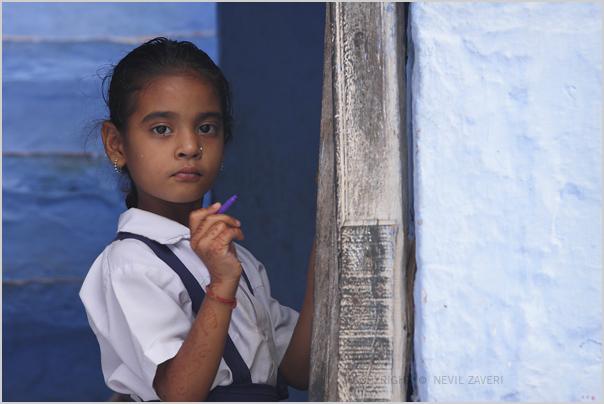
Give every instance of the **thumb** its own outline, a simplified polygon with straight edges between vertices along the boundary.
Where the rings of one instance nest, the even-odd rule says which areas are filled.
[[[193,211],[190,216],[189,222],[189,226],[191,230],[196,229],[201,221],[206,217],[211,214],[215,213],[220,208],[221,204],[219,201],[205,208],[201,208]]]
[[[215,202],[215,203],[209,206],[208,207],[207,209],[208,213],[214,213],[218,211],[222,205],[220,202]]]

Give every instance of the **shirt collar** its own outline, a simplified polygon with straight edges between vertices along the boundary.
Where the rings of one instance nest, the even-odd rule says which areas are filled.
[[[130,208],[120,215],[118,222],[118,232],[128,232],[141,235],[156,241],[162,244],[174,244],[178,242],[182,239],[190,239],[190,229],[187,227],[173,220],[148,211],[136,208]]]

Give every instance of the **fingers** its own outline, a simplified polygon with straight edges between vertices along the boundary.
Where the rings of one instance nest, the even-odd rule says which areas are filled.
[[[214,214],[219,208],[221,204],[217,203],[206,208],[196,210],[192,212],[189,218],[189,225],[191,232],[191,243],[195,245],[199,243],[199,240],[207,238],[211,240],[216,238],[225,228],[238,228],[242,225],[239,221],[231,216],[224,214]],[[235,238],[242,240],[243,234],[240,230],[239,232],[235,232]]]
[[[240,228],[231,227],[223,222],[217,222],[210,228],[206,234],[195,240],[191,239],[191,243],[194,248],[200,251],[211,251],[220,255],[221,255],[232,249],[231,241],[235,239],[240,240],[244,240],[244,235]]]
[[[215,213],[221,206],[219,202],[214,203],[216,204],[211,205],[206,208],[197,209],[192,211],[189,215],[189,227],[192,234],[196,230],[200,223],[208,216]]]
[[[220,245],[229,246],[232,240],[236,239],[239,240],[243,240],[244,238],[243,232],[238,228],[224,228],[221,232],[217,232],[216,236],[211,239],[215,242],[218,240]]]
[[[233,240],[243,240],[244,236],[238,220],[228,215],[216,213],[220,206],[219,202],[204,209],[198,209],[190,214],[189,219],[189,226],[191,233],[191,238],[190,243],[192,248],[207,267],[212,279],[239,279],[241,271],[241,264],[237,256]]]
[[[206,217],[199,225],[195,231],[195,232],[200,234],[203,238],[212,226],[219,222],[229,226],[230,227],[240,227],[241,223],[238,220],[231,216],[223,214],[215,214]]]
[[[213,214],[208,216],[207,216],[200,222],[198,226],[195,230],[195,236],[204,238],[213,227],[220,223],[224,224],[224,228],[228,227],[233,228],[238,228],[241,226],[240,222],[236,219],[230,216],[223,214]],[[208,236],[211,238],[215,238],[217,233]]]
[[[223,222],[217,222],[200,238],[197,244],[200,246],[205,246],[213,245],[213,247],[222,250],[229,245],[233,239],[243,240],[244,238],[243,233],[240,228],[231,227]]]
[[[228,243],[233,239],[243,239],[243,234],[240,228],[236,227],[232,227],[228,226],[225,222],[220,221],[212,225],[210,229],[201,237],[210,241],[217,239],[225,241],[228,239]]]

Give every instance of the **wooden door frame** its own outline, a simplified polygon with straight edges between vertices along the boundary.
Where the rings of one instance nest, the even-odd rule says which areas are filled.
[[[413,283],[415,271],[414,239],[409,234],[412,206],[406,124],[405,58],[407,5],[403,3],[326,3],[323,91],[317,201],[314,315],[313,323],[309,401],[407,401],[411,393],[408,384],[412,360],[413,314]]]

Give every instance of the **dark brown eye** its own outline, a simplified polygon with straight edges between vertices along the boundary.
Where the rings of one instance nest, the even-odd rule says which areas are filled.
[[[159,135],[164,136],[167,134],[170,129],[165,125],[159,125],[154,127],[153,126],[152,131],[155,133]]]
[[[199,127],[201,133],[206,134],[216,132],[216,126],[212,124],[204,124]]]

